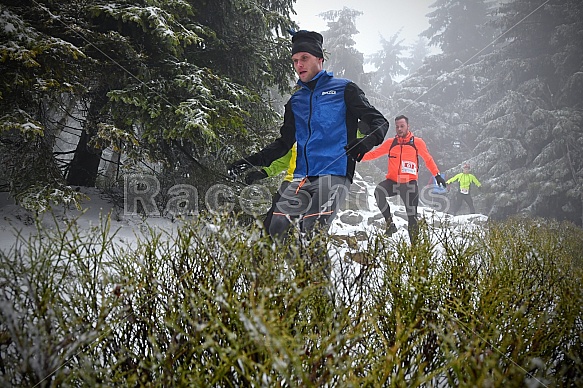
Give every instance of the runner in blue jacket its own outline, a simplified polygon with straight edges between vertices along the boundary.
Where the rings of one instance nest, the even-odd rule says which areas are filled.
[[[267,166],[273,161],[283,156],[297,143],[297,157],[293,180],[283,192],[274,212],[269,231],[270,235],[281,241],[286,235],[291,225],[291,219],[300,216],[302,232],[312,232],[316,226],[327,229],[347,195],[354,173],[355,163],[361,160],[365,153],[382,142],[390,124],[381,113],[369,103],[363,91],[352,81],[334,77],[332,73],[324,70],[323,38],[320,34],[303,30],[294,33],[292,40],[292,61],[299,78],[296,91],[285,105],[284,122],[280,130],[280,137],[262,150],[237,161],[229,166],[229,174],[237,175],[254,166]],[[364,138],[357,138],[358,119],[369,125]]]

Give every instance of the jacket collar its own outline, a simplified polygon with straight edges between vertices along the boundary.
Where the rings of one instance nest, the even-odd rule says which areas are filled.
[[[331,78],[334,74],[332,72],[328,72],[325,70],[321,70],[320,72],[315,75],[312,79],[306,83],[305,83],[298,79],[297,84],[301,86],[305,86],[309,87],[309,85],[315,85],[319,79],[325,76],[325,75]]]
[[[406,144],[410,142],[413,137],[413,134],[410,130],[406,137],[402,138],[403,137],[396,136],[396,137],[398,140],[398,144]]]

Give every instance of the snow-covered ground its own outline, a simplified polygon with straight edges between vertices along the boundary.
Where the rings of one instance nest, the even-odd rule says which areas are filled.
[[[160,230],[172,235],[181,224],[180,218],[172,220],[166,217],[146,217],[124,214],[122,210],[116,208],[110,199],[95,188],[81,188],[81,192],[90,199],[82,202],[82,211],[73,207],[55,206],[52,212],[43,214],[39,224],[42,229],[58,227],[74,219],[78,230],[90,232],[93,228],[102,224],[105,216],[111,213],[111,224],[110,233],[115,234],[113,242],[123,245],[132,245],[145,232],[151,227],[155,230]],[[353,206],[339,212],[330,229],[330,234],[341,237],[340,243],[332,247],[330,252],[338,254],[343,257],[349,245],[341,239],[350,236],[367,236],[384,230],[384,223],[374,200],[374,186],[365,182],[357,175],[355,182],[366,193],[364,197],[365,206]],[[6,252],[13,246],[16,235],[27,236],[37,232],[34,215],[16,204],[14,200],[6,193],[0,193],[0,249]],[[487,217],[479,214],[454,216],[436,210],[428,206],[419,206],[418,211],[419,217],[425,218],[430,225],[446,224],[450,227],[463,228],[486,221]],[[408,240],[405,210],[397,196],[390,199],[391,209],[395,215],[393,219],[399,230],[393,238]],[[358,241],[361,250],[367,244],[361,237]]]
[[[333,222],[330,230],[330,234],[337,237],[334,244],[330,246],[329,256],[343,259],[347,257],[358,258],[353,254],[366,250],[368,238],[375,234],[384,232],[385,222],[377,206],[374,197],[375,186],[366,182],[357,174],[354,182],[366,191],[366,206],[359,206],[357,210],[344,210],[340,212]],[[432,207],[426,195],[422,193],[417,217],[426,221],[428,225],[464,230],[479,225],[488,220],[487,216],[479,214],[471,214],[455,216],[435,209],[440,206]],[[391,197],[389,201],[393,215],[393,221],[397,227],[397,232],[393,234],[392,239],[395,243],[403,241],[409,244],[409,238],[407,230],[407,220],[405,208],[399,197]],[[343,222],[352,219],[361,219],[361,222]],[[425,196],[425,204],[423,199]]]
[[[60,206],[55,206],[51,212],[44,213],[41,217],[39,227],[43,229],[53,229],[57,227],[63,227],[66,223],[74,220],[78,230],[90,233],[96,227],[102,224],[106,215],[111,214],[111,223],[110,232],[114,237],[114,242],[123,245],[132,245],[136,239],[150,227],[172,233],[180,224],[164,217],[151,217],[145,218],[135,215],[122,215],[119,209],[115,208],[113,203],[96,188],[81,188],[81,192],[86,195],[89,199],[81,203],[82,210]],[[6,193],[0,193],[0,249],[6,252],[13,246],[17,234],[26,237],[38,232],[33,213],[21,207]]]

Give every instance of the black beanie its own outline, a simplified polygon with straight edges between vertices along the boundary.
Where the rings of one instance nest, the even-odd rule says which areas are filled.
[[[323,38],[321,34],[312,31],[300,30],[293,35],[292,40],[292,55],[298,52],[307,52],[319,58],[324,58],[322,45],[323,43]]]

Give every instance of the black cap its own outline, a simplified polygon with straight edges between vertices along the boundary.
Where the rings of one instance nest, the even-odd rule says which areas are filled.
[[[294,33],[292,39],[292,55],[298,52],[307,52],[319,58],[324,58],[322,45],[323,43],[323,38],[321,34],[311,31],[301,30]]]

